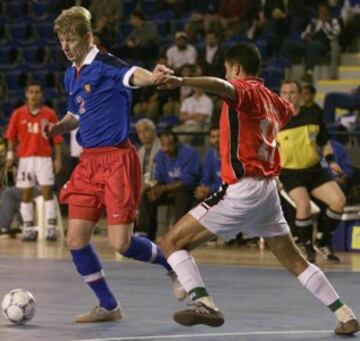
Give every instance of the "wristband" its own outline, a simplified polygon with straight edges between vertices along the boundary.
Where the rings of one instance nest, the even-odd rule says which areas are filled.
[[[334,154],[327,154],[325,157],[326,162],[329,164],[336,161],[335,160]]]
[[[6,158],[7,159],[14,159],[14,151],[7,151]]]

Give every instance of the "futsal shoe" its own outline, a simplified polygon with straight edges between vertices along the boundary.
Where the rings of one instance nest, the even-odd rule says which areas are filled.
[[[320,253],[326,260],[333,262],[339,263],[341,262],[340,258],[336,255],[332,247],[333,246],[322,244],[320,241],[316,243],[316,251]]]
[[[57,239],[57,232],[56,228],[52,227],[47,229],[47,233],[46,240],[49,241],[56,241]]]
[[[305,243],[304,247],[305,249],[306,257],[309,262],[315,264],[315,257],[316,253],[312,243],[308,243],[308,244]]]
[[[173,319],[179,324],[186,326],[191,326],[201,324],[214,327],[218,327],[224,324],[224,317],[221,311],[212,308],[208,306],[201,302],[195,302],[193,308],[180,311],[174,314]]]
[[[33,242],[37,241],[38,236],[38,232],[34,230],[26,230],[23,232],[22,241],[27,242]]]
[[[356,319],[352,319],[348,321],[343,323],[339,321],[335,329],[335,334],[340,335],[351,335],[359,331],[360,330],[360,326],[358,320]]]
[[[75,320],[78,323],[88,323],[105,322],[109,322],[113,321],[120,320],[123,318],[120,308],[118,307],[112,310],[108,310],[105,308],[100,306],[96,306],[96,307],[86,314],[78,315]]]
[[[167,274],[171,280],[172,284],[172,289],[174,294],[176,298],[180,301],[184,300],[187,296],[187,293],[178,280],[176,273],[173,271],[171,271]]]

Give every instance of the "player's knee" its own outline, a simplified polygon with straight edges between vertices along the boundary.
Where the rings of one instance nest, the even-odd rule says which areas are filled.
[[[167,234],[161,242],[160,245],[166,257],[170,256],[173,252],[177,251],[182,249],[181,244],[176,238],[172,237],[171,234]]]
[[[329,206],[330,208],[331,209],[336,212],[343,212],[344,209],[346,204],[346,198],[344,194],[342,193],[340,193],[334,197]]]
[[[114,250],[120,253],[121,254],[125,254],[128,249],[130,245],[131,240],[126,238],[122,238],[124,239],[114,240],[109,240],[110,243]]]
[[[87,239],[79,237],[79,236],[68,233],[66,237],[66,241],[67,245],[70,250],[79,250],[83,248],[88,245],[89,241]]]

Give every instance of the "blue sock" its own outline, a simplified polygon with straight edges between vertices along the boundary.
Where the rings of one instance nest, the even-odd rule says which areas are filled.
[[[78,250],[71,250],[71,254],[75,265],[77,270],[97,296],[100,302],[100,306],[110,310],[114,309],[118,304],[114,296],[110,290],[106,282],[100,261],[93,247],[90,244],[82,249]]]
[[[160,247],[148,239],[146,238],[133,236],[129,247],[127,251],[122,255],[136,260],[158,264],[162,265],[167,271],[172,271],[171,266],[167,262],[165,257]]]

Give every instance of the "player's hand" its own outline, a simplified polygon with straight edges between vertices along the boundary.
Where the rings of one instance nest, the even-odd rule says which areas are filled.
[[[55,135],[54,130],[55,124],[51,122],[44,120],[41,125],[42,135],[46,138],[50,138]]]
[[[5,165],[4,165],[7,170],[11,169],[14,165],[14,158],[7,158],[5,162]]]
[[[209,196],[210,192],[209,188],[205,186],[199,186],[195,189],[194,196],[198,201],[203,200]]]
[[[169,68],[162,64],[157,64],[154,69],[152,73],[152,76],[154,84],[157,85],[159,84],[159,80],[164,76],[168,75],[172,75],[174,72],[173,70]]]
[[[331,162],[329,165],[329,166],[331,170],[335,175],[339,175],[343,173],[343,171],[341,167],[335,162]]]
[[[54,172],[56,175],[60,174],[60,171],[61,173],[63,167],[62,166],[62,160],[60,159],[55,159],[53,164],[54,166]]]
[[[155,201],[161,197],[166,191],[166,189],[164,185],[156,185],[148,191],[147,195],[148,197],[151,201]]]
[[[174,89],[181,86],[182,82],[182,79],[179,77],[171,76],[167,75],[165,76],[164,76],[159,79],[158,86],[157,88],[161,90],[164,89]]]

